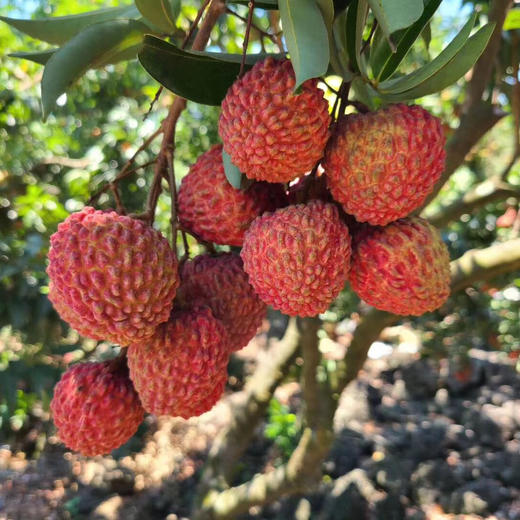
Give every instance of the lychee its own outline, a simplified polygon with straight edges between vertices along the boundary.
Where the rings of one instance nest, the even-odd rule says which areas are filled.
[[[230,185],[225,175],[222,159],[222,145],[216,145],[199,157],[186,176],[182,180],[178,195],[178,214],[181,225],[187,230],[192,232],[204,240],[215,243],[236,246],[241,246],[243,242],[243,236],[253,219],[268,210],[273,210],[282,205],[285,194],[281,185],[262,182],[255,182],[245,190],[236,189]]]
[[[425,220],[418,217],[411,217],[393,222],[385,227],[374,227],[366,226],[354,235],[352,261],[349,279],[353,289],[365,302],[379,309],[401,315],[420,315],[438,308],[446,301],[450,292],[450,268],[448,251],[437,230]]]
[[[120,446],[133,436],[144,417],[144,412],[137,394],[128,376],[128,369],[120,359],[105,362],[75,364],[65,372],[56,386],[50,407],[60,440],[69,448],[88,456],[107,454]]]
[[[222,323],[214,317],[207,306],[184,311],[174,311],[169,321],[159,326],[153,337],[130,344],[128,351],[128,363],[131,378],[139,395],[144,408],[147,412],[188,418],[199,415],[211,409],[222,395],[227,377],[226,369],[229,358],[229,349],[226,332]]]
[[[305,205],[301,204],[280,209],[273,213],[267,213],[256,219],[246,233],[241,255],[244,262],[244,269],[249,276],[249,281],[264,302],[289,315],[312,316],[324,312],[342,289],[346,281],[350,265],[351,245],[349,230],[339,217],[337,208],[333,205],[316,199]]]
[[[82,211],[73,214],[58,226],[58,231],[52,235],[47,272],[50,279],[49,298],[62,318],[82,334],[95,340],[106,340],[125,346],[131,341],[151,336],[156,326],[168,319],[179,280],[177,260],[165,238],[142,221],[118,214],[112,211],[98,211],[86,206]]]
[[[397,104],[371,113],[348,115],[340,119],[326,150],[323,164],[327,177],[329,188],[335,200],[342,204],[346,212],[354,216],[360,222],[367,222],[373,225],[383,225],[406,216],[421,205],[439,178],[444,168],[445,153],[444,148],[445,140],[441,121],[420,107]]]
[[[198,256],[182,265],[180,270],[181,282],[174,306],[189,306],[204,304],[210,307],[215,317],[222,321],[227,330],[230,350],[237,350],[245,346],[254,337],[266,314],[266,306],[254,291],[253,287],[249,284],[247,275],[243,269],[243,263],[239,255],[230,253],[226,253],[216,256],[207,254]]]
[[[322,156],[329,134],[330,116],[328,112],[328,104],[315,79],[306,81],[297,95],[294,91],[295,83],[294,71],[290,61],[270,58],[258,63],[247,73],[230,87],[222,104],[222,110],[219,122],[219,132],[226,151],[235,165],[249,178],[271,182],[288,182],[312,169],[316,163]]]

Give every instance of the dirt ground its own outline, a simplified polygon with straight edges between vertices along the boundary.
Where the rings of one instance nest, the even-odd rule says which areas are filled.
[[[324,468],[324,480],[313,494],[285,499],[267,508],[253,508],[243,519],[347,520],[351,519],[412,520],[471,519],[520,520],[520,379],[511,362],[496,353],[477,351],[471,353],[471,369],[464,378],[451,376],[444,365],[396,350],[389,355],[368,362],[360,378],[344,392],[335,421],[336,441]],[[240,388],[240,381],[231,375],[229,392],[211,412],[192,420],[148,417],[135,439],[111,456],[87,458],[68,452],[55,437],[50,436],[39,458],[31,461],[8,445],[0,446],[0,520],[114,519],[167,520],[189,519],[190,504],[207,452],[216,434],[230,420],[233,404],[232,389]],[[273,443],[264,436],[262,425],[243,460],[239,478],[274,467],[280,455]],[[246,373],[251,371],[258,355],[265,355],[267,341],[264,334],[242,351],[238,361]],[[277,389],[277,399],[295,409],[298,405],[300,388],[297,382],[290,382]]]

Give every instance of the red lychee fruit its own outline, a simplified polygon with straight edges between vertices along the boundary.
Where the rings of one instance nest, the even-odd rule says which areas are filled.
[[[151,338],[133,343],[128,348],[128,363],[131,378],[146,411],[158,415],[180,416],[186,419],[203,413],[211,409],[222,395],[227,378],[227,365],[229,358],[228,338],[223,324],[213,316],[208,306],[185,311],[174,311],[169,321],[159,326]]]
[[[314,316],[325,311],[341,290],[346,282],[350,265],[351,245],[349,230],[339,217],[337,208],[332,204],[317,200],[304,205],[289,206],[272,213],[267,213],[256,219],[246,233],[241,255],[244,262],[244,269],[249,276],[249,281],[264,302],[289,315]]]
[[[92,456],[106,454],[119,447],[134,435],[144,416],[144,412],[137,394],[128,376],[128,369],[120,359],[105,362],[75,364],[66,371],[54,389],[54,394],[50,407],[60,440],[69,448],[87,456]]]
[[[233,163],[249,178],[269,182],[288,182],[312,169],[315,164],[322,156],[329,134],[330,116],[328,112],[328,104],[315,79],[306,81],[301,87],[301,93],[294,94],[295,76],[291,62],[285,60],[279,61],[270,58],[258,63],[247,73],[230,87],[222,104],[222,110],[219,122],[219,133],[224,144],[224,149],[229,155]]]
[[[406,216],[421,205],[439,178],[444,168],[445,153],[444,148],[445,141],[441,121],[420,107],[397,104],[371,113],[350,115],[341,118],[327,147],[323,164],[327,177],[329,188],[335,200],[342,204],[346,212],[354,216],[360,222],[367,222],[373,225],[383,225]]]
[[[353,289],[365,302],[379,309],[401,315],[420,315],[438,308],[446,301],[450,292],[450,274],[449,253],[437,229],[420,217],[411,217],[396,221],[382,228],[366,226],[354,235],[352,261],[349,279]]]
[[[58,231],[52,235],[47,272],[50,278],[49,298],[62,318],[83,335],[96,340],[106,340],[125,346],[131,341],[151,336],[156,326],[168,319],[179,280],[177,260],[165,238],[143,222],[111,211],[98,211],[86,206],[82,211],[73,214],[58,226]]]
[[[282,185],[262,182],[256,182],[244,190],[235,189],[226,179],[222,159],[222,145],[216,145],[199,157],[186,176],[182,180],[178,195],[178,213],[181,224],[186,230],[194,233],[205,241],[235,246],[241,246],[243,242],[243,237],[252,220],[266,211],[271,211],[282,205],[285,194]]]
[[[266,314],[266,306],[254,291],[253,287],[249,284],[247,275],[243,269],[243,262],[239,255],[230,253],[225,253],[215,256],[206,254],[198,256],[182,265],[180,270],[181,282],[175,302],[175,306],[181,306],[206,305],[210,307],[213,315],[223,323],[227,330],[230,350],[238,350],[248,344],[250,340],[254,337]]]

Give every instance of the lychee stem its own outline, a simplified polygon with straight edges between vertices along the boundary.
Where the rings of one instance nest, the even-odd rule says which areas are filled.
[[[247,20],[246,29],[243,45],[243,50],[240,70],[239,77],[243,76],[248,46],[253,14],[255,0],[250,0],[248,4],[249,11]]]

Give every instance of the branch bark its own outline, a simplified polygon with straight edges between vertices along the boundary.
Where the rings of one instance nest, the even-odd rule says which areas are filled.
[[[499,244],[493,245],[485,249],[468,251],[461,257],[455,261],[451,262],[452,293],[463,289],[478,281],[488,280],[505,273],[513,272],[520,269],[520,239],[514,239]]]
[[[311,408],[306,410],[307,425],[303,432],[298,445],[287,463],[272,472],[255,475],[250,482],[221,491],[212,490],[204,498],[201,506],[194,516],[194,520],[220,520],[229,519],[246,512],[253,505],[271,502],[285,495],[305,491],[314,485],[321,470],[321,463],[328,452],[333,439],[332,426],[334,406],[328,406],[327,402],[321,401],[321,409],[316,406],[318,402],[311,398]],[[325,391],[324,385],[317,382],[316,370],[320,360],[317,332],[322,322],[317,318],[299,318],[297,324],[298,335],[302,342],[305,367],[302,374],[305,379],[304,391],[308,398],[311,391],[317,392],[320,397],[332,403],[333,398],[330,392]]]
[[[255,475],[251,481],[219,492],[215,490],[207,494],[201,509],[194,515],[194,520],[218,520],[231,519],[245,512],[252,506],[270,503],[281,497],[306,491],[315,483],[316,468],[320,468],[330,448],[333,438],[332,433],[332,413],[328,429],[325,423],[318,424],[315,428],[306,427],[296,449],[286,464],[268,473]],[[452,283],[452,292],[460,290],[477,281],[488,279],[520,268],[520,238],[479,250],[471,251],[451,263]],[[365,315],[355,331],[352,342],[347,351],[344,368],[333,391],[339,393],[352,381],[356,378],[366,359],[370,346],[379,336],[382,330],[403,317],[374,309]]]
[[[426,199],[419,211],[428,205],[437,195],[447,181],[460,165],[462,165],[467,155],[478,141],[499,121],[507,114],[499,109],[483,101],[479,101],[470,112],[463,115],[458,128],[446,145],[446,155],[445,168],[439,180],[435,186],[432,192]]]
[[[427,217],[428,221],[437,227],[441,228],[445,226],[449,223],[456,220],[465,214],[470,214],[489,203],[502,200],[511,197],[520,197],[520,187],[509,184],[501,180],[501,178],[493,178],[480,183],[467,192],[464,196],[450,204],[441,208],[433,214]]]
[[[482,95],[486,86],[490,81],[494,65],[500,46],[500,42],[503,24],[512,0],[493,0],[490,5],[488,19],[490,23],[495,21],[496,25],[488,45],[473,68],[471,80],[467,84],[465,101],[459,126],[446,146],[446,164],[445,169],[434,189],[424,202],[421,210],[433,200],[446,182],[458,167],[463,163],[466,156],[483,135],[489,131],[505,114],[490,104],[482,101]]]
[[[228,486],[236,468],[236,464],[246,449],[253,436],[257,426],[265,414],[270,401],[276,388],[286,375],[289,368],[295,359],[301,339],[301,333],[297,325],[295,318],[291,318],[283,338],[269,350],[266,356],[260,363],[252,376],[247,382],[244,390],[234,397],[233,408],[233,419],[230,425],[220,433],[213,443],[197,492],[197,497],[195,502],[200,504],[210,489],[223,488]]]
[[[491,77],[496,58],[500,47],[503,26],[507,12],[513,3],[512,0],[493,0],[490,4],[488,15],[488,21],[497,23],[486,48],[473,68],[472,77],[467,87],[466,91],[465,112],[478,103],[481,99],[484,91]]]

